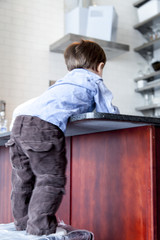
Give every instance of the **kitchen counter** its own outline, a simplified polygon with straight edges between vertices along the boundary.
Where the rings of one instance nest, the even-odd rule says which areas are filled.
[[[6,132],[4,133],[0,133],[0,146],[4,146],[5,144],[8,140],[10,136],[10,132]]]
[[[160,126],[160,118],[149,117],[139,116],[130,115],[114,114],[102,113],[92,112],[88,112],[90,113],[86,113],[73,116],[70,118],[68,123],[65,135],[66,137],[85,134],[91,134],[89,133],[108,131],[122,129],[130,128],[149,125],[153,125]],[[0,146],[4,146],[5,142],[6,143],[10,136],[10,132],[5,132],[7,133],[1,133],[0,136]]]
[[[116,114],[100,113],[94,112],[90,112],[92,113],[87,113],[76,115],[71,117],[69,121],[65,135],[68,136],[72,136],[76,135],[87,134],[96,132],[100,132],[107,131],[123,129],[136,127],[149,125],[153,125],[160,126],[160,118],[147,117],[141,116],[128,115]]]

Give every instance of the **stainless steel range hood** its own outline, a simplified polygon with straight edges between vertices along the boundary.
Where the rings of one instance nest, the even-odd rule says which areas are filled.
[[[129,51],[129,45],[119,43],[110,41],[106,41],[99,39],[92,38],[85,36],[73,34],[69,33],[54,43],[50,45],[50,51],[52,52],[59,53],[63,53],[67,46],[73,42],[80,41],[81,39],[90,40],[97,42],[104,50],[106,52],[107,58],[107,59],[111,59],[120,55],[128,51]]]

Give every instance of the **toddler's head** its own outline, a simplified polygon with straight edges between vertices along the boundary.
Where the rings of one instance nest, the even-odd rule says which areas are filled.
[[[82,40],[79,42],[75,42],[69,45],[66,49],[64,53],[65,62],[67,66],[67,69],[70,71],[74,69],[79,68],[89,69],[94,71],[97,72],[100,65],[101,63],[102,70],[107,60],[106,57],[104,50],[96,43],[92,41],[86,40]]]

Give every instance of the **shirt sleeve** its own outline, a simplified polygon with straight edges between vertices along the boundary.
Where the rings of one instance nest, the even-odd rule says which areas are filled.
[[[99,80],[101,81],[98,81],[97,86],[98,86],[97,91],[94,97],[94,98],[96,105],[96,110],[97,112],[110,113],[118,113],[116,114],[120,113],[118,107],[117,107],[113,105],[112,104],[113,95],[112,94],[110,90],[104,85],[103,80]]]

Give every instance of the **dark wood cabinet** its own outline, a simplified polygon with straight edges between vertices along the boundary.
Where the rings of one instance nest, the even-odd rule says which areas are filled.
[[[11,212],[10,198],[11,188],[11,168],[9,158],[9,154],[8,149],[7,149],[3,146],[1,146],[0,149],[0,223],[5,223],[12,222],[13,220]]]
[[[72,201],[71,208],[71,223],[74,227],[83,228],[93,231],[95,235],[95,239],[101,240],[110,239],[115,240],[156,239],[155,236],[156,219],[154,219],[156,208],[156,190],[153,184],[155,180],[155,129],[149,126],[145,127],[136,128],[107,132],[93,134],[73,137],[72,160],[72,190],[71,197]]]

